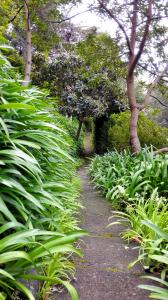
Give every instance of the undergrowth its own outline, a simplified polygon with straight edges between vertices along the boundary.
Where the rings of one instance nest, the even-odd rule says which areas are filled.
[[[92,161],[90,167],[90,174],[93,182],[96,188],[100,189],[105,196],[112,204],[114,210],[110,226],[119,223],[125,225],[125,229],[122,233],[122,237],[130,242],[136,242],[139,249],[139,257],[133,262],[129,264],[131,268],[136,262],[141,262],[146,270],[151,273],[156,272],[161,274],[161,279],[151,276],[150,277],[153,281],[163,284],[163,288],[157,286],[141,285],[140,287],[148,290],[152,292],[150,297],[156,299],[168,299],[168,285],[167,281],[168,267],[168,202],[167,198],[168,194],[168,154],[163,155],[155,154],[152,149],[144,149],[138,156],[133,156],[127,151],[120,153],[116,151],[108,153],[103,156],[96,156]]]
[[[36,88],[23,88],[20,84],[20,78],[3,54],[0,52],[0,109],[1,113],[0,122],[0,240],[0,300],[11,299],[15,290],[19,290],[21,299],[35,299],[25,282],[29,280],[36,280],[41,282],[39,294],[39,299],[48,299],[51,285],[62,284],[68,289],[72,299],[78,299],[77,292],[70,283],[71,274],[75,271],[69,260],[71,254],[83,255],[73,244],[85,233],[78,228],[77,215],[80,205],[77,200],[79,193],[79,185],[75,178],[76,162],[75,151],[72,151],[73,141],[65,129],[66,125],[66,118],[61,117],[55,112],[46,95]]]

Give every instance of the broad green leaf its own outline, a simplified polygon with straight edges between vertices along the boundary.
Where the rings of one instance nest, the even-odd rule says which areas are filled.
[[[168,240],[168,234],[166,233],[161,229],[157,226],[151,222],[149,221],[144,221],[146,220],[142,221],[142,225],[143,224],[152,229],[153,229],[153,231],[159,235],[161,237],[167,240]]]
[[[16,227],[26,229],[24,225],[18,222],[9,222],[0,227],[0,234],[1,234],[8,230],[12,228],[18,228]]]
[[[148,290],[154,292],[155,292],[161,295],[162,296],[166,297],[167,296],[168,298],[168,290],[164,289],[165,288],[158,287],[151,285],[139,285],[138,287],[142,289]]]
[[[0,264],[2,264],[6,263],[20,259],[24,259],[30,261],[31,261],[31,258],[30,257],[26,252],[22,251],[12,251],[10,252],[6,252],[2,254],[0,254]]]
[[[0,197],[0,210],[6,217],[6,218],[10,220],[10,221],[17,222],[17,220],[15,218],[14,214],[12,214],[10,210],[8,208],[3,199]]]
[[[24,109],[28,110],[26,109],[31,110],[36,110],[34,109],[36,108],[31,105],[26,104],[22,103],[7,103],[5,104],[1,104],[0,106],[0,110],[13,109],[19,109],[21,110],[23,109],[26,110]]]
[[[21,273],[20,278],[27,279],[32,279],[42,281],[52,282],[54,284],[60,284],[64,285],[70,294],[72,299],[73,300],[79,300],[78,295],[74,287],[67,281],[53,278],[53,277],[51,278],[47,276],[35,275],[28,275],[22,274]]]
[[[33,258],[34,257],[39,257],[45,250],[46,254],[51,249],[54,247],[63,245],[64,247],[67,244],[75,242],[76,240],[85,235],[89,235],[88,234],[86,231],[82,231],[76,231],[75,233],[68,235],[67,236],[56,239],[52,238],[50,239],[45,243],[43,245],[38,247],[30,252],[30,256]]]
[[[9,280],[9,281],[13,286],[14,287],[19,290],[25,294],[29,300],[35,300],[34,296],[33,295],[29,289],[24,285],[20,282],[15,280],[13,281]]]
[[[5,293],[1,293],[0,291],[0,300],[6,300],[6,299],[7,295],[6,297]]]
[[[76,290],[69,282],[61,280],[61,283],[65,286],[69,293],[72,299],[73,300],[78,300],[79,298]]]
[[[4,276],[5,277],[9,278],[13,280],[15,280],[15,279],[11,274],[6,271],[2,269],[0,269],[0,275]]]
[[[159,262],[164,263],[168,265],[168,257],[167,257],[164,255],[150,255],[149,257],[154,260],[157,260]]]

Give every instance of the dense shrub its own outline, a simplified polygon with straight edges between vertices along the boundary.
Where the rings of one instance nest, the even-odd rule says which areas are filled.
[[[76,292],[69,283],[69,273],[73,273],[73,268],[65,254],[69,252],[81,253],[72,244],[81,236],[82,232],[78,227],[76,216],[80,204],[76,201],[78,194],[77,183],[75,177],[75,161],[70,155],[70,151],[73,141],[63,128],[66,122],[57,113],[53,113],[53,107],[48,104],[43,93],[35,88],[22,88],[18,80],[19,76],[11,66],[7,59],[0,52],[0,109],[1,113],[0,124],[0,237],[0,299],[12,299],[15,288],[23,293],[23,299],[35,299],[19,278],[39,280],[43,282],[41,293],[44,299],[52,284],[63,283],[69,291],[73,300],[78,298]],[[31,269],[35,269],[35,274],[30,274]]]
[[[130,112],[126,111],[119,114],[115,114],[111,115],[111,117],[109,121],[109,128],[108,132],[109,150],[117,149],[118,150],[128,149],[129,147],[129,130]],[[146,145],[148,146],[152,145],[157,148],[165,147],[168,143],[167,141],[168,135],[168,129],[163,127],[162,127],[152,120],[150,119],[142,113],[141,113],[139,117],[138,128],[138,133],[142,148]]]

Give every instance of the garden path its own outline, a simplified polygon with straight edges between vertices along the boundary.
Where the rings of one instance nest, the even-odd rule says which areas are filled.
[[[132,261],[137,258],[137,250],[133,249],[135,245],[129,246],[123,242],[119,236],[122,230],[121,226],[117,225],[107,228],[108,222],[108,218],[112,215],[111,208],[111,204],[100,196],[98,192],[94,190],[87,174],[89,169],[85,166],[80,169],[79,174],[82,182],[83,192],[82,200],[85,208],[82,211],[82,227],[88,230],[91,235],[84,238],[81,247],[84,253],[84,258],[75,258],[76,268],[77,266],[76,280],[73,284],[78,292],[80,300],[144,300],[149,299],[147,292],[137,288],[137,285],[144,283],[140,276],[144,273],[140,265],[136,265],[133,269],[128,269],[128,264]],[[61,294],[54,295],[53,300],[70,300],[70,296],[65,292]]]

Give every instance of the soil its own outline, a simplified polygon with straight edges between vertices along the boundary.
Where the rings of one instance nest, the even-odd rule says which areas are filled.
[[[123,229],[123,227],[119,225],[114,225],[111,227],[106,228],[109,223],[109,219],[112,215],[112,208],[110,203],[106,200],[95,190],[90,182],[88,174],[88,168],[85,166],[80,169],[79,174],[82,182],[83,190],[82,201],[85,208],[82,210],[81,217],[81,226],[90,232],[90,236],[83,238],[83,242],[81,244],[84,254],[84,258],[75,258],[75,262],[77,270],[76,275],[76,280],[72,281],[72,283],[78,291],[79,297],[80,300],[144,300],[148,299],[148,292],[138,288],[137,286],[144,283],[144,280],[140,277],[145,274],[141,266],[137,264],[134,268],[128,270],[128,264],[137,258],[138,254],[134,244],[130,245],[126,244],[120,237],[120,234]],[[69,300],[71,299],[67,292],[63,291],[62,293],[53,295],[52,300]]]

